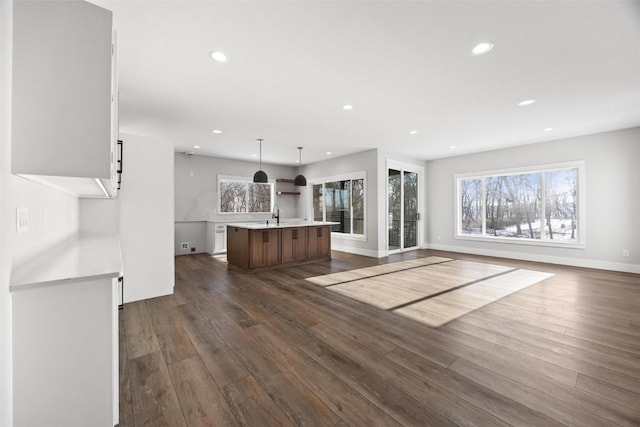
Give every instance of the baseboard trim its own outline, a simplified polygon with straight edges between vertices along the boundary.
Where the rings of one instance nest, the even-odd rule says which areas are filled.
[[[386,256],[386,254],[381,254],[380,251],[365,249],[358,248],[337,244],[334,242],[332,242],[331,249],[333,250],[365,256],[369,257],[380,258]]]
[[[582,259],[533,254],[523,254],[515,252],[465,247],[453,246],[437,244],[430,244],[427,248],[429,249],[488,256],[521,260],[571,266],[575,267],[590,268],[640,274],[640,265],[596,260],[588,260]]]

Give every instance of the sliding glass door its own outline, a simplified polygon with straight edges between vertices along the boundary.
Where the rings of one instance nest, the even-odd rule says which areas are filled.
[[[388,184],[387,188],[388,202],[387,216],[388,220],[388,252],[394,252],[417,248],[419,244],[420,217],[419,204],[418,172],[401,168],[392,168],[391,166],[388,170]]]

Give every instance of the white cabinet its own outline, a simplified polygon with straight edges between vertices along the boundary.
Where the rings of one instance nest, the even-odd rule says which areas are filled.
[[[16,0],[14,4],[13,39],[12,118],[12,172],[30,178],[58,187],[82,196],[91,196],[91,190],[98,196],[105,197],[96,180],[100,181],[111,196],[116,167],[117,113],[117,87],[111,11],[83,1],[48,1]]]
[[[14,426],[112,426],[117,423],[117,391],[113,388],[118,386],[117,355],[117,279],[109,278],[95,278],[20,290],[12,294],[13,313],[14,413]]]
[[[207,222],[207,252],[210,254],[217,254],[226,252],[226,233],[227,225],[224,223],[217,223]]]
[[[34,260],[20,269],[13,269],[10,287],[12,303],[13,413],[14,427],[49,426],[112,426],[118,423],[118,299],[118,278],[123,271],[118,238],[114,237],[81,237],[51,251],[47,259]]]

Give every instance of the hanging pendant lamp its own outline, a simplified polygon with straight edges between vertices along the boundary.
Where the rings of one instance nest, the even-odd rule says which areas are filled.
[[[295,177],[294,181],[294,185],[297,186],[306,186],[307,184],[306,178],[300,173]],[[301,172],[301,164],[302,166],[301,159],[301,152],[303,148],[304,147],[297,147],[299,151],[299,172]]]
[[[266,173],[262,170],[261,161],[261,151],[263,139],[257,139],[260,143],[260,170],[259,170],[254,174],[253,178],[253,182],[256,183],[266,183],[268,182],[268,178]]]

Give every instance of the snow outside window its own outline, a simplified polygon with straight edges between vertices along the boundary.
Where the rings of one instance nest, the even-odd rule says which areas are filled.
[[[584,224],[581,218],[584,191],[580,184],[583,168],[581,161],[571,164],[551,165],[530,170],[493,171],[480,174],[456,176],[457,202],[457,225],[456,238],[506,240],[515,242],[557,244],[584,244]]]

